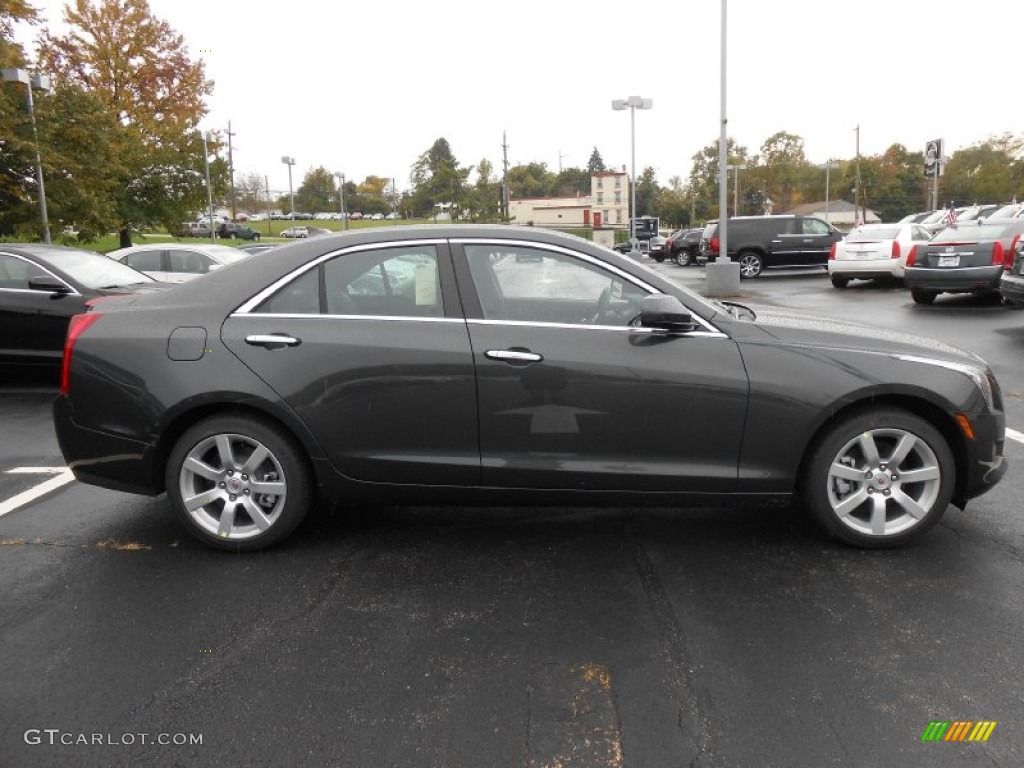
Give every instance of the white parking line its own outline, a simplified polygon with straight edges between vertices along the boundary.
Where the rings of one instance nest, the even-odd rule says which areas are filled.
[[[49,479],[5,501],[0,503],[0,517],[23,506],[28,504],[42,496],[55,490],[69,483],[75,479],[71,470],[66,467],[18,467],[7,471],[7,474],[49,474],[53,476]]]
[[[1005,432],[1007,437],[1020,443],[1024,443],[1024,433],[1019,432],[1010,428],[1006,428]]]

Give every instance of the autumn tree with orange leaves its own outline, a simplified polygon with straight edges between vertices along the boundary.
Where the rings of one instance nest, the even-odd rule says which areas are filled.
[[[76,87],[101,101],[119,127],[112,139],[116,166],[116,217],[122,246],[131,245],[130,228],[142,224],[162,224],[171,231],[189,214],[204,207],[205,193],[201,139],[196,128],[207,111],[204,99],[212,93],[213,83],[205,77],[203,62],[191,59],[182,36],[151,13],[147,0],[75,0],[64,7],[63,19],[69,29],[63,36],[44,31],[38,41],[40,70],[50,73],[58,86]]]

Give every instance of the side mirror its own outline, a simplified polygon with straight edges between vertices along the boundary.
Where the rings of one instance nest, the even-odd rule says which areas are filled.
[[[664,294],[655,294],[644,297],[641,306],[640,326],[671,333],[686,333],[694,330],[696,326],[689,311],[681,303],[676,297]]]
[[[62,281],[50,275],[44,275],[30,278],[28,285],[31,290],[36,290],[61,295],[71,294],[72,289]]]

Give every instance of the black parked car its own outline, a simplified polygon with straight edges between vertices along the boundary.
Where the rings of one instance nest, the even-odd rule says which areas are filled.
[[[83,482],[144,494],[164,492],[184,527],[212,547],[252,550],[283,540],[313,507],[316,495],[368,503],[521,504],[680,504],[697,497],[788,498],[798,493],[826,530],[855,545],[887,548],[915,538],[937,523],[950,501],[959,506],[990,489],[1005,473],[1003,404],[995,379],[982,359],[939,342],[789,311],[707,301],[639,263],[575,237],[534,228],[455,225],[358,230],[279,247],[272,258],[252,259],[126,306],[112,299],[73,320],[65,363],[68,383],[53,406],[59,443],[70,467]]]
[[[1005,303],[1019,305],[1024,303],[1024,241],[1018,241],[1015,248],[1012,263],[1004,270],[1000,280],[1000,293]]]
[[[218,237],[229,239],[239,239],[250,240],[258,242],[260,238],[260,233],[245,225],[231,222],[222,222],[218,230]]]
[[[687,266],[699,263],[700,243],[702,236],[703,228],[689,228],[674,233],[665,246],[665,255],[679,266]]]
[[[97,253],[60,246],[6,243],[0,245],[0,363],[59,365],[63,354],[65,338],[71,317],[87,311],[87,302],[103,297],[166,288],[140,272]]]
[[[811,266],[827,267],[829,254],[833,244],[843,239],[843,233],[821,219],[796,215],[775,215],[771,216],[741,216],[728,219],[728,257],[739,264],[741,279],[759,277],[764,269],[774,267]],[[700,251],[708,261],[715,261],[720,256],[718,225],[716,221],[709,223],[703,232]]]
[[[1000,280],[1006,267],[1012,267],[1015,248],[1024,233],[1024,218],[972,221],[963,224],[954,224],[941,231],[928,242],[915,246],[907,257],[905,280],[914,301],[920,304],[931,304],[939,293],[997,293],[1000,289]]]

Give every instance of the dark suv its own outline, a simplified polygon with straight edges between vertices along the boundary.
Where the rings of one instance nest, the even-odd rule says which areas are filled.
[[[664,249],[665,256],[680,266],[688,266],[698,263],[699,248],[703,230],[702,228],[679,229],[666,243]]]
[[[230,222],[225,222],[220,225],[218,232],[218,236],[222,238],[235,239],[235,238],[249,240],[258,242],[261,235],[250,227]]]
[[[827,267],[829,253],[833,244],[843,239],[844,234],[821,219],[796,215],[774,215],[770,216],[744,216],[730,218],[728,226],[728,257],[739,264],[741,278],[756,278],[765,268],[815,265]],[[715,261],[719,255],[718,221],[708,223],[702,234],[701,252],[708,261]]]

